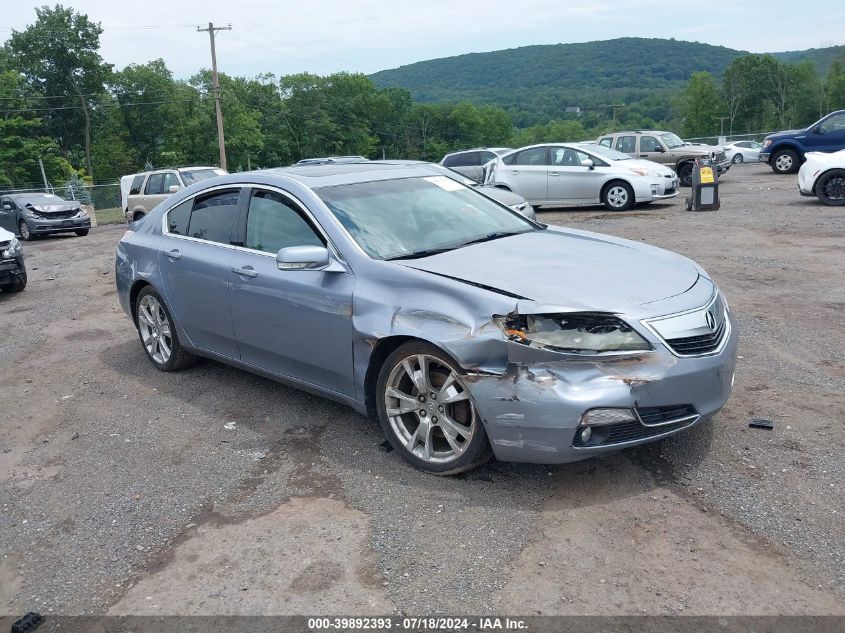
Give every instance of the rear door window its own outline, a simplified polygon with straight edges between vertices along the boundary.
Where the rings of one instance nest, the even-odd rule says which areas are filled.
[[[519,152],[516,156],[515,164],[526,166],[543,166],[547,164],[547,148],[542,147],[528,149],[521,152]]]
[[[169,233],[180,235],[188,235],[188,227],[193,199],[189,199],[173,208],[168,212],[167,229]]]
[[[129,195],[140,195],[144,181],[146,176],[142,174],[143,175],[136,175],[133,179],[130,188]]]
[[[202,196],[196,198],[190,217],[188,228],[188,235],[194,238],[226,244],[230,244],[233,223],[236,213],[240,189],[235,189],[216,192]]]
[[[164,193],[164,178],[165,174],[151,174],[148,179],[145,191],[145,195],[159,195]]]
[[[636,137],[632,135],[627,136],[619,136],[616,141],[615,149],[621,152],[631,154],[635,153],[636,149]]]

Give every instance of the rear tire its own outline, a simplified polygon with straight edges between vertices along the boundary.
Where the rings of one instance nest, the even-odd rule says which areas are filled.
[[[482,420],[475,409],[471,395],[462,382],[462,372],[446,354],[433,345],[420,341],[411,341],[402,345],[389,355],[380,370],[376,386],[376,403],[379,421],[385,436],[393,448],[407,461],[416,468],[435,475],[453,475],[476,467],[490,460],[491,451]]]
[[[771,159],[770,166],[774,173],[783,175],[795,173],[799,170],[801,162],[797,153],[791,150],[781,150],[773,155]]]
[[[633,188],[627,183],[623,181],[613,181],[603,188],[601,196],[601,200],[605,207],[613,211],[625,211],[631,208],[635,202],[635,198]]]
[[[845,169],[835,169],[822,174],[818,179],[815,186],[816,195],[821,202],[827,205],[836,206],[841,206],[845,205]]]
[[[686,186],[688,187],[692,185],[693,165],[692,163],[684,163],[678,167],[677,173],[679,177],[679,181],[682,186]]]
[[[738,153],[733,157],[732,162],[735,164],[739,164],[743,163],[744,159],[742,154]]]
[[[138,211],[133,214],[132,220],[133,222],[138,221],[144,217],[146,215],[143,213]]]
[[[84,229],[82,230],[77,230],[76,229],[75,234],[80,237],[87,236],[89,232],[89,229]]]
[[[161,296],[150,286],[146,286],[138,294],[135,305],[135,322],[142,344],[148,357],[157,369],[166,372],[177,371],[188,367],[196,363],[197,357],[186,350],[181,346],[173,319]]]

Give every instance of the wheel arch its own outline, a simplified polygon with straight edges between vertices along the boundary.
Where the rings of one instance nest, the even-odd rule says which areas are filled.
[[[381,338],[375,341],[367,366],[364,379],[364,396],[367,415],[374,420],[378,420],[378,414],[376,402],[376,390],[379,373],[388,357],[397,349],[406,343],[417,342],[428,344],[439,350],[455,367],[460,372],[464,371],[461,365],[455,357],[440,345],[433,341],[419,337],[401,334],[396,334]]]
[[[770,153],[768,163],[771,164],[775,157],[780,153],[784,151],[792,151],[796,153],[800,162],[804,163],[804,151],[795,141],[784,141],[770,149]]]
[[[613,184],[622,183],[628,186],[631,190],[633,198],[632,204],[637,203],[635,186],[628,180],[622,177],[613,177],[601,186],[599,199],[602,204],[606,192]]]
[[[145,280],[139,279],[134,282],[130,289],[129,298],[129,304],[134,325],[137,321],[136,305],[138,296],[144,287],[151,287],[158,292],[152,284]]]

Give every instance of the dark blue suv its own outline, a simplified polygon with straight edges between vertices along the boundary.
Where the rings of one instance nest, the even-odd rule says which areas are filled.
[[[832,152],[845,149],[845,110],[839,110],[831,113],[807,128],[802,130],[780,132],[769,135],[764,139],[763,148],[759,156],[759,161],[768,163],[774,172],[780,174],[787,174],[797,172],[804,161],[804,154],[809,151]]]

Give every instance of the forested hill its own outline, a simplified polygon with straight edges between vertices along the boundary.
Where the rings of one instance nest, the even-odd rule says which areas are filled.
[[[693,72],[708,71],[718,76],[733,59],[747,53],[725,47],[666,39],[624,38],[582,43],[529,46],[485,53],[474,53],[420,62],[377,73],[371,76],[380,87],[395,86],[410,89],[415,100],[426,102],[452,102],[466,100],[503,106],[510,111],[517,124],[530,124],[542,119],[544,114],[555,115],[567,106],[593,108],[617,102],[630,104],[654,96],[665,96],[680,90]],[[835,54],[834,49],[813,49],[809,51],[776,54],[785,61],[799,61],[808,57],[819,61],[819,72],[825,72]]]

